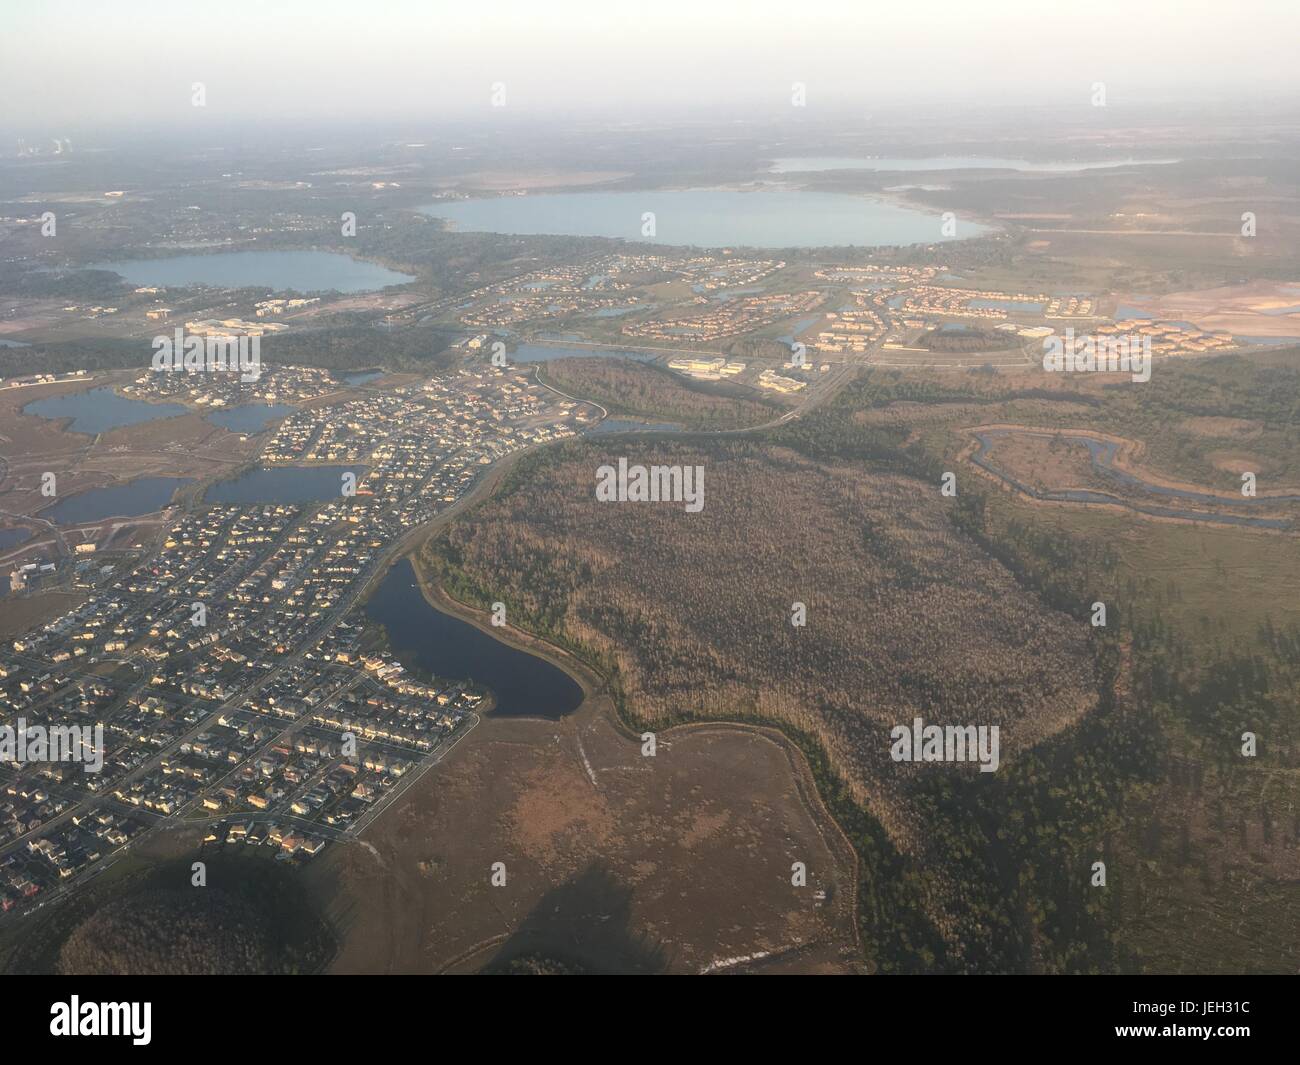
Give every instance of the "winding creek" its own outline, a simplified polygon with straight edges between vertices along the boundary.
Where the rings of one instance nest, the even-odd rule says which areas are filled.
[[[1151,516],[1176,518],[1216,524],[1290,530],[1296,526],[1291,519],[1207,512],[1133,501],[1120,495],[1084,489],[1040,489],[1024,483],[991,461],[987,453],[995,441],[1008,436],[1024,436],[1045,439],[1060,437],[1087,447],[1093,470],[1123,485],[1164,498],[1243,510],[1300,501],[1300,495],[1280,495],[1236,498],[1168,486],[1148,481],[1114,465],[1119,445],[1084,433],[1036,431],[1012,429],[990,429],[973,432],[979,445],[970,460],[1002,481],[1027,495],[1040,500],[1118,505]]]

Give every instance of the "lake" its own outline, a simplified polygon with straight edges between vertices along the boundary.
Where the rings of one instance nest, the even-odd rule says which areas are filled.
[[[31,530],[23,527],[0,528],[0,550],[4,550],[21,544],[32,538],[34,534]]]
[[[259,432],[271,422],[280,419],[293,411],[293,407],[287,405],[263,403],[259,404],[247,404],[214,412],[207,415],[207,420],[213,424],[233,432],[249,434]]]
[[[941,215],[853,195],[782,190],[760,191],[697,189],[676,191],[596,192],[510,196],[439,203],[420,209],[423,213],[446,220],[453,229],[513,234],[615,237],[637,242],[708,247],[744,246],[762,248],[908,245],[958,239],[941,235]],[[990,228],[962,219],[956,227],[961,238],[979,236]],[[653,237],[642,236],[642,214],[654,213],[656,233]]]
[[[492,690],[497,700],[493,714],[507,716],[535,716],[555,720],[575,710],[583,699],[582,689],[567,673],[541,658],[501,642],[475,626],[431,606],[419,588],[410,559],[402,558],[392,566],[364,608],[368,617],[386,629],[392,652],[408,667],[415,666],[440,678],[469,679]]]
[[[173,403],[154,403],[131,399],[120,395],[109,387],[99,387],[86,392],[66,393],[37,400],[22,407],[22,413],[53,419],[71,418],[70,431],[94,435],[112,429],[180,415],[188,412],[186,407]]]
[[[86,490],[60,500],[48,509],[39,513],[40,517],[60,524],[71,525],[97,521],[111,517],[133,517],[158,511],[169,504],[176,490],[181,486],[192,483],[191,478],[159,477],[144,477],[124,484]]]
[[[974,169],[1003,169],[1027,172],[1065,173],[1139,165],[1165,165],[1180,161],[1176,159],[1133,159],[1087,162],[1035,162],[1022,159],[976,156],[928,156],[924,157],[789,157],[775,159],[769,172],[780,173],[818,172],[832,170],[909,171],[932,171]]]
[[[343,472],[355,473],[359,482],[366,469],[364,466],[332,465],[328,466],[282,466],[258,468],[248,471],[236,478],[216,483],[205,492],[204,501],[208,503],[239,504],[255,504],[272,503],[295,504],[326,501],[340,497]]]
[[[176,287],[203,285],[224,288],[263,287],[278,291],[359,293],[407,283],[415,277],[337,253],[314,251],[240,251],[198,255],[183,255],[152,259],[120,260],[95,264],[87,269],[113,271],[134,285]]]

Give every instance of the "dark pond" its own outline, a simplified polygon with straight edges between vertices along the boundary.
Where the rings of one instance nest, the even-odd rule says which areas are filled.
[[[266,467],[250,470],[236,478],[216,483],[208,489],[204,498],[207,503],[244,504],[279,503],[292,504],[327,501],[342,495],[342,473],[353,472],[360,481],[365,466],[288,466]]]
[[[40,513],[40,517],[62,524],[79,524],[111,517],[133,517],[158,511],[169,503],[177,488],[193,481],[188,478],[160,477],[142,477],[124,484],[86,490],[60,500],[48,509]]]
[[[177,403],[155,403],[132,399],[119,395],[111,387],[99,387],[85,392],[65,393],[36,400],[22,407],[22,413],[53,419],[71,418],[70,431],[93,435],[113,429],[180,415],[187,413],[187,408]]]
[[[279,419],[292,412],[293,408],[282,404],[252,403],[214,412],[206,416],[209,422],[233,432],[249,434],[258,432],[271,422]]]
[[[557,719],[575,710],[583,699],[582,689],[567,673],[541,658],[501,642],[479,628],[431,606],[419,588],[409,559],[403,558],[394,564],[366,605],[367,617],[386,628],[392,650],[401,662],[442,678],[467,679],[491,689],[496,697],[495,715],[530,716]]]

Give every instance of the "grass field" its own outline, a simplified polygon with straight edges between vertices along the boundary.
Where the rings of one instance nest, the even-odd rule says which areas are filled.
[[[336,848],[307,872],[327,899],[343,938],[332,972],[467,972],[502,968],[518,958],[544,957],[580,971],[699,973],[707,970],[848,971],[860,964],[853,933],[853,854],[825,813],[797,753],[781,738],[727,725],[665,730],[653,758],[641,755],[641,739],[616,725],[609,697],[598,694],[562,722],[488,716],[449,757],[364,833],[363,842]],[[807,863],[808,887],[791,886],[791,864]],[[505,862],[506,885],[491,886],[492,864]]]

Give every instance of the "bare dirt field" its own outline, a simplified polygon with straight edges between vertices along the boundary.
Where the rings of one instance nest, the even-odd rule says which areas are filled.
[[[845,972],[857,963],[852,917],[855,872],[853,853],[821,807],[801,756],[780,736],[730,724],[685,726],[660,732],[655,757],[641,755],[641,741],[616,725],[610,699],[598,694],[562,722],[489,716],[364,834],[362,843],[336,847],[312,873],[328,896],[342,946],[330,969],[337,972],[469,972],[505,967],[516,957],[546,957],[586,971],[663,971],[687,973],[758,968]],[[807,863],[807,887],[791,886],[791,865]],[[506,886],[490,885],[493,862],[505,862]]]
[[[1040,490],[1097,487],[1105,482],[1094,472],[1086,447],[1062,437],[1021,436],[995,437],[987,452],[988,461],[1018,480]]]
[[[1215,467],[1230,473],[1239,474],[1246,472],[1259,470],[1264,464],[1260,456],[1252,454],[1239,452],[1216,452],[1209,453],[1207,457]]]
[[[1300,284],[1258,281],[1248,284],[1193,291],[1174,292],[1158,297],[1138,295],[1124,296],[1121,301],[1159,318],[1189,321],[1203,329],[1228,331],[1237,335],[1280,338],[1300,336]]]
[[[1185,419],[1178,425],[1179,429],[1196,435],[1217,438],[1237,440],[1250,440],[1258,438],[1263,431],[1263,424],[1257,420],[1212,416],[1199,416]]]
[[[88,597],[84,592],[49,591],[44,593],[23,598],[3,600],[3,605],[0,609],[0,637],[10,637],[23,632],[36,625],[49,621],[78,606]]]

